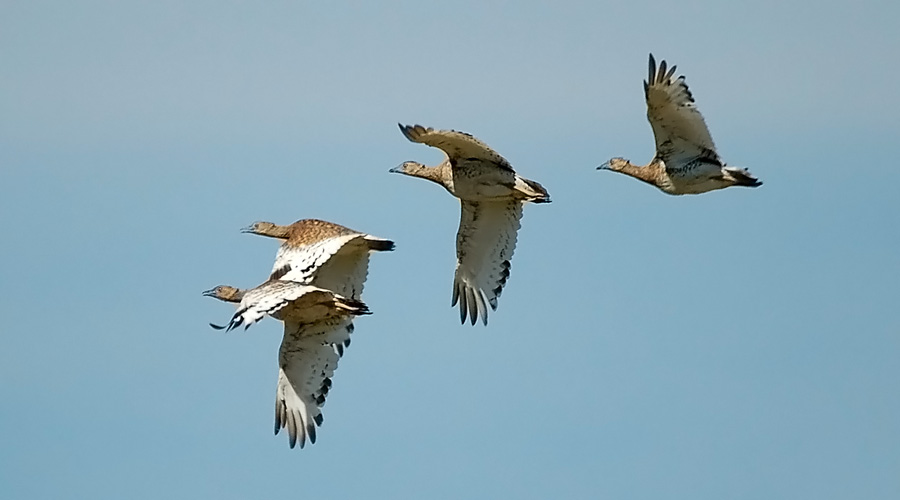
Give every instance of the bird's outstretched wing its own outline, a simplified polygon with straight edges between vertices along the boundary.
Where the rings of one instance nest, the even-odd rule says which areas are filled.
[[[674,77],[676,66],[667,69],[666,61],[662,61],[657,69],[655,58],[651,54],[649,60],[649,71],[648,80],[644,82],[645,95],[647,104],[647,116],[654,133],[658,157],[667,163],[682,164],[698,158],[714,162],[719,161],[715,146],[703,117],[697,108],[683,76]]]
[[[310,283],[318,270],[345,246],[355,241],[357,245],[363,245],[363,239],[365,235],[357,233],[330,237],[314,243],[303,245],[296,245],[289,241],[282,244],[278,250],[270,279],[277,279],[295,281],[303,283]]]
[[[398,124],[405,137],[413,142],[425,144],[443,150],[447,155],[452,165],[456,166],[461,160],[476,160],[491,163],[504,170],[515,172],[509,162],[498,153],[481,141],[469,134],[452,130],[437,130],[419,125],[406,126]]]
[[[306,442],[316,443],[316,427],[323,423],[321,408],[332,385],[332,378],[343,350],[341,346],[348,344],[353,327],[349,318],[326,321],[308,325],[301,325],[286,322],[284,336],[279,353],[279,374],[276,393],[274,431],[276,435],[283,429],[287,429],[290,447],[294,448],[297,443],[303,448]]]
[[[365,234],[355,234],[330,238],[314,244],[297,247],[284,243],[279,250],[273,272],[269,279],[291,280],[310,284],[333,291],[348,298],[359,299],[363,290],[367,277],[370,252],[377,251],[390,251],[395,248],[392,241]]]
[[[481,202],[462,201],[462,207],[460,225],[457,236],[457,266],[455,274],[451,306],[459,303],[461,323],[465,323],[467,315],[474,326],[479,315],[486,326],[488,314],[487,306],[496,311],[498,299],[510,273],[510,261],[514,252],[524,204],[520,201],[505,200],[503,201]]]

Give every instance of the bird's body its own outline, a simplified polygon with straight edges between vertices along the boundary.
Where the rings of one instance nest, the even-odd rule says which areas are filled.
[[[275,414],[275,433],[287,428],[290,447],[316,442],[316,429],[323,421],[321,410],[332,384],[332,376],[354,329],[353,318],[370,312],[360,298],[367,277],[369,252],[394,249],[393,242],[354,231],[340,225],[313,219],[306,219],[287,226],[280,226],[266,222],[255,223],[244,231],[282,240],[270,278],[260,286],[246,290],[221,285],[203,294],[228,302],[238,303],[238,308],[227,327],[214,327],[232,329],[242,325],[246,327],[268,315],[283,322],[283,338],[279,351],[279,374],[276,393]]]
[[[316,438],[316,427],[322,423],[321,407],[332,384],[331,378],[353,330],[352,317],[369,313],[367,306],[359,300],[350,299],[320,288],[295,282],[273,279],[247,291],[222,285],[203,293],[227,302],[239,302],[238,308],[227,327],[211,325],[215,328],[231,330],[243,324],[245,329],[267,314],[282,321],[284,328],[283,338],[279,353],[279,376],[276,394],[276,435],[283,427],[288,429],[290,447],[294,447],[299,440],[301,449],[308,439],[313,444]]]
[[[457,239],[457,265],[452,296],[452,305],[459,303],[461,322],[468,318],[474,325],[479,316],[487,325],[488,307],[496,311],[498,298],[509,276],[510,260],[514,252],[524,202],[545,203],[550,201],[548,192],[538,183],[518,175],[506,159],[469,134],[450,130],[437,130],[420,126],[400,126],[401,132],[411,141],[439,148],[448,156],[441,164],[431,167],[412,161],[405,162],[391,171],[397,173],[426,179],[441,185],[451,194],[461,200],[461,216]]]
[[[657,151],[652,161],[646,166],[635,165],[622,158],[613,158],[599,168],[623,173],[653,185],[670,195],[697,194],[733,186],[757,187],[762,184],[745,169],[727,166],[719,157],[708,129],[682,76],[675,78],[675,65],[668,69],[664,60],[658,68],[651,53],[649,61],[649,74],[644,86],[648,118],[654,133]]]
[[[237,310],[227,327],[216,327],[230,330],[242,325],[247,328],[267,315],[286,323],[306,324],[315,323],[336,318],[342,318],[351,313],[355,315],[368,314],[368,309],[361,301],[345,297],[325,289],[296,282],[277,279],[272,279],[252,289],[242,290],[225,285],[221,285],[203,294],[228,302],[240,301]]]
[[[368,272],[369,253],[373,251],[390,251],[395,247],[392,241],[355,231],[340,225],[315,219],[305,219],[286,226],[277,225],[269,222],[257,222],[244,229],[245,232],[271,237],[283,241],[277,252],[272,274],[280,279],[315,285],[348,297],[357,299],[361,296]]]
[[[484,168],[484,164],[476,161],[458,161],[455,166],[446,160],[439,165],[431,168],[420,164],[417,169],[413,165],[406,174],[431,180],[441,185],[452,195],[462,200],[471,201],[505,201],[510,200],[525,201],[546,202],[548,196],[541,186],[533,181],[523,178],[514,172],[498,168]]]

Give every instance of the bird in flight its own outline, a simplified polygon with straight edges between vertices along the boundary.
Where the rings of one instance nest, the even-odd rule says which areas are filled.
[[[399,125],[401,131],[408,140],[441,149],[447,156],[438,166],[428,166],[408,160],[390,171],[425,179],[441,185],[461,202],[461,215],[456,244],[457,262],[453,286],[451,306],[459,305],[460,319],[463,324],[468,318],[473,326],[479,317],[486,326],[488,319],[488,307],[496,311],[499,297],[510,275],[510,261],[514,252],[524,204],[528,202],[537,203],[550,203],[549,193],[537,182],[519,176],[506,159],[470,134],[451,130],[437,130],[417,125],[409,126]]]
[[[647,108],[647,116],[654,133],[657,153],[650,163],[644,166],[635,165],[623,158],[613,158],[599,167],[598,170],[610,170],[628,175],[653,185],[671,195],[697,194],[733,186],[757,187],[763,184],[746,169],[728,166],[720,159],[703,117],[697,108],[683,76],[674,77],[676,66],[667,69],[666,61],[662,61],[658,68],[652,53],[649,57],[649,74],[644,86]]]

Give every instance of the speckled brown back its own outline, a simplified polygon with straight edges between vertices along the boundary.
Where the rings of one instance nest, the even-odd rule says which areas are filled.
[[[358,234],[363,234],[341,225],[317,219],[302,219],[288,226],[288,238],[287,243],[294,245],[309,245],[329,238],[347,235]]]

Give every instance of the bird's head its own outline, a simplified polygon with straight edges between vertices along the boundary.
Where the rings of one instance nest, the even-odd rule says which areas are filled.
[[[212,297],[227,302],[240,302],[243,294],[242,291],[234,287],[225,285],[220,285],[212,289],[203,292],[204,296]]]
[[[246,233],[251,233],[256,234],[265,235],[272,230],[276,225],[270,222],[257,221],[252,224],[241,229],[241,232]]]
[[[623,158],[619,157],[614,157],[608,161],[598,167],[597,166],[597,170],[621,171],[625,166],[629,164],[629,161]]]
[[[419,172],[427,168],[423,164],[413,161],[406,161],[396,167],[392,168],[389,172],[393,173],[397,173],[414,176]]]

